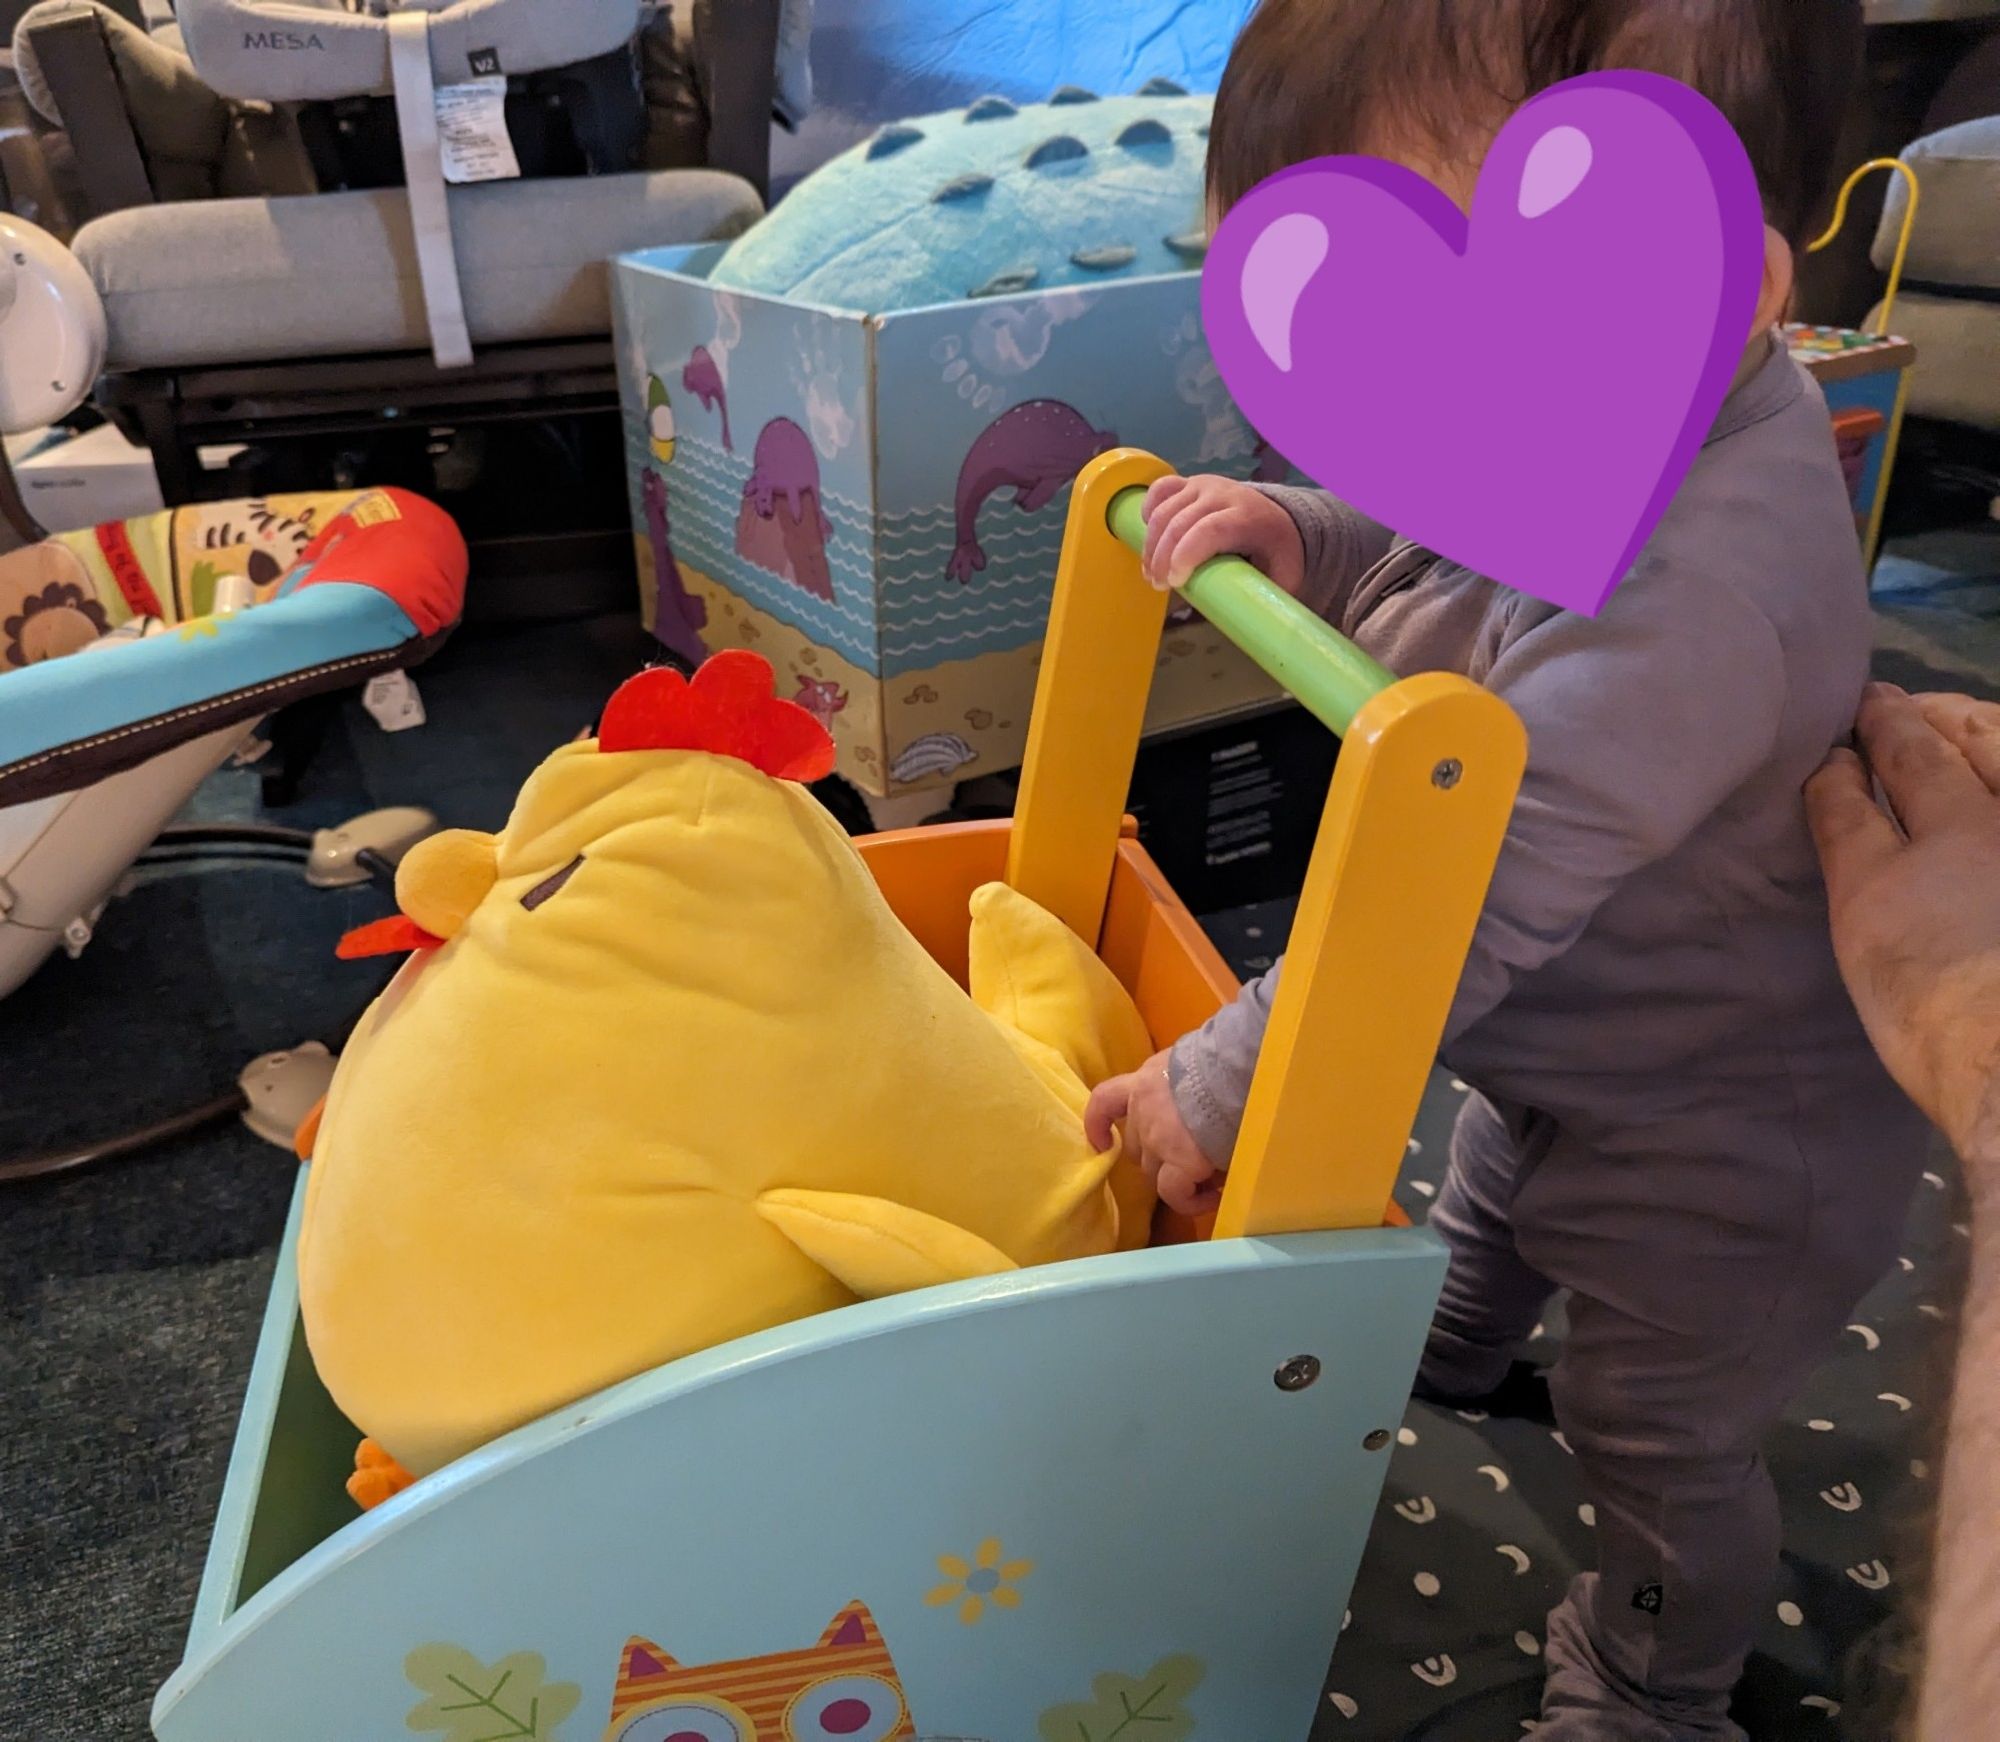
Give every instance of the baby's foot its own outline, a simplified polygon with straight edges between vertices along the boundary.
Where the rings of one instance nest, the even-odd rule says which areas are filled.
[[[1544,1426],[1554,1426],[1555,1418],[1545,1370],[1533,1363],[1517,1359],[1497,1386],[1478,1397],[1448,1395],[1419,1377],[1411,1389],[1417,1400],[1448,1408],[1484,1411],[1488,1416],[1524,1420]]]
[[[350,1498],[364,1511],[371,1510],[411,1485],[415,1478],[375,1442],[364,1438],[355,1452],[355,1471],[347,1480],[345,1486]]]

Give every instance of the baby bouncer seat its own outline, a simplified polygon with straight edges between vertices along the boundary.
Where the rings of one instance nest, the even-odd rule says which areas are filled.
[[[342,1489],[356,1436],[318,1380],[299,1325],[293,1208],[184,1658],[153,1709],[161,1742],[339,1742],[400,1735],[548,1742],[1136,1742],[1137,1737],[1287,1742],[1306,1736],[1445,1265],[1441,1244],[1393,1215],[1388,1198],[1520,779],[1525,735],[1506,706],[1458,676],[1393,677],[1239,561],[1219,560],[1195,578],[1190,600],[1345,739],[1240,1140],[1212,1229],[1162,1222],[1152,1246],[841,1308],[670,1363],[487,1443],[359,1518]],[[1091,941],[1163,1044],[1204,1019],[1234,990],[1228,971],[1121,818],[1167,601],[1139,576],[1143,492],[1166,465],[1126,449],[1091,461],[1075,485],[1016,818],[872,837],[858,846],[893,909],[938,962],[963,979],[971,891],[1002,877]]]
[[[21,985],[59,946],[80,951],[114,886],[204,778],[238,749],[261,720],[290,703],[356,685],[423,660],[460,619],[466,568],[465,543],[442,509],[398,489],[326,491],[169,510],[44,538],[0,463],[0,510],[27,544],[0,556],[0,998]],[[0,214],[0,431],[34,430],[75,410],[104,359],[104,315],[91,282],[64,248],[38,227]]]

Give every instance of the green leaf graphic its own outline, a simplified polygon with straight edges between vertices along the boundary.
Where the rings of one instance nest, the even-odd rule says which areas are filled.
[[[406,1677],[429,1697],[411,1710],[406,1721],[412,1732],[441,1731],[445,1742],[557,1742],[557,1729],[579,1703],[582,1690],[574,1683],[544,1683],[546,1667],[540,1653],[517,1652],[488,1667],[461,1647],[435,1642],[413,1650],[405,1660]]]
[[[1092,1702],[1058,1706],[1041,1715],[1038,1726],[1043,1742],[1184,1742],[1194,1734],[1194,1720],[1182,1704],[1204,1678],[1204,1667],[1198,1659],[1185,1655],[1166,1658],[1138,1679],[1111,1672],[1095,1678]]]

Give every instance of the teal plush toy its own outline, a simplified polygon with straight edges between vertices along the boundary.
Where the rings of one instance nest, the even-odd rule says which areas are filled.
[[[1195,270],[1205,253],[1203,173],[1212,100],[1157,79],[1129,97],[1103,97],[1066,85],[1043,104],[1019,106],[1001,97],[984,97],[967,108],[889,125],[808,177],[769,216],[727,249],[710,276],[714,284],[872,314],[979,297]]]

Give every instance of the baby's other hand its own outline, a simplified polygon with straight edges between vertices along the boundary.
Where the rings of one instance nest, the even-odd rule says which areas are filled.
[[[1296,595],[1303,585],[1305,553],[1300,531],[1288,511],[1250,484],[1214,475],[1161,478],[1149,489],[1146,501],[1147,538],[1141,564],[1148,581],[1157,588],[1181,588],[1201,564],[1219,555],[1241,555],[1287,593]]]
[[[1168,1054],[1161,1052],[1131,1074],[1106,1080],[1090,1097],[1085,1117],[1087,1138],[1101,1154],[1112,1146],[1114,1125],[1122,1128],[1126,1153],[1136,1161],[1167,1207],[1190,1217],[1213,1211],[1220,1199],[1222,1179],[1220,1171],[1203,1152],[1182,1119],[1174,1100],[1167,1068]]]

